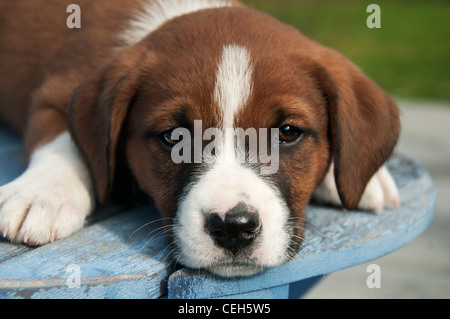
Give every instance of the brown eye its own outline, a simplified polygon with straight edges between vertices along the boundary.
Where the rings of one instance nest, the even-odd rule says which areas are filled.
[[[174,132],[174,129],[170,129],[172,130],[168,130],[161,132],[158,136],[158,137],[163,144],[164,146],[172,148],[173,146],[179,142],[179,140],[171,138]]]
[[[285,125],[279,128],[279,140],[280,144],[282,143],[289,144],[294,143],[300,140],[304,134],[302,130],[297,128],[290,125]]]

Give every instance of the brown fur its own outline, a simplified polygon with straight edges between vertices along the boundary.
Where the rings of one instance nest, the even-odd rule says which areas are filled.
[[[65,115],[68,102],[76,87],[80,85],[89,73],[112,56],[113,48],[121,44],[116,35],[126,26],[116,22],[132,18],[133,10],[143,0],[128,0],[117,2],[113,5],[105,5],[104,1],[81,0],[76,2],[82,7],[82,29],[68,29],[65,22],[69,14],[66,11],[67,6],[74,2],[69,0],[19,0],[15,1],[1,0],[0,5],[0,67],[0,118],[2,122],[16,130],[24,133],[26,151],[28,155],[37,147],[47,142],[62,131],[67,129],[65,124]]]

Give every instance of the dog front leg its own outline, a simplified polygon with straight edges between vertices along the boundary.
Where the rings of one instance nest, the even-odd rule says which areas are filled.
[[[40,245],[66,237],[83,227],[86,216],[93,210],[95,201],[93,187],[87,166],[84,161],[66,128],[65,119],[58,110],[42,109],[33,113],[30,118],[25,136],[25,144],[29,159],[28,167],[23,174],[13,181],[0,188],[0,232],[5,237],[15,242],[21,242],[31,246]]]

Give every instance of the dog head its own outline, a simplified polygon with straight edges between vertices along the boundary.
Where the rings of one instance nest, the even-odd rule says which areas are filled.
[[[193,268],[204,268],[223,276],[249,275],[285,262],[294,256],[301,244],[306,205],[333,158],[337,186],[344,207],[351,209],[356,207],[368,181],[391,153],[399,133],[398,111],[391,99],[344,56],[307,38],[294,29],[264,14],[245,8],[220,8],[204,10],[175,18],[165,23],[137,43],[124,49],[95,71],[76,91],[69,107],[68,119],[71,132],[89,165],[99,199],[102,203],[108,198],[114,181],[117,153],[125,152],[127,163],[141,189],[152,197],[157,208],[173,225],[172,237],[179,262]],[[263,160],[260,152],[250,157],[250,137],[246,134],[244,146],[237,147],[229,129],[239,129],[245,132],[254,127],[259,150],[265,145],[269,154],[278,154],[270,163]],[[193,142],[173,152],[182,138],[175,139],[178,127],[185,142]],[[191,161],[174,161],[174,152]],[[215,145],[206,156],[203,152],[214,139]],[[216,128],[214,135],[208,133],[208,128]],[[117,147],[121,138],[125,147]],[[269,167],[277,168],[267,173]]]

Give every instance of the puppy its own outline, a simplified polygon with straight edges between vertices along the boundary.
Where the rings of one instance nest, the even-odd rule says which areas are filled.
[[[12,241],[34,246],[65,238],[80,229],[97,202],[102,204],[134,183],[150,197],[166,222],[173,225],[174,257],[185,266],[205,269],[222,276],[250,275],[286,262],[296,254],[301,244],[306,206],[312,197],[350,210],[358,208],[380,212],[386,206],[398,203],[398,191],[384,164],[395,146],[400,130],[398,110],[390,97],[344,56],[307,38],[298,31],[264,14],[227,0],[176,0],[76,1],[81,9],[81,29],[69,29],[66,24],[66,8],[73,0],[0,1],[0,118],[2,123],[22,133],[28,168],[19,178],[0,188],[0,232]],[[251,158],[248,145],[237,147],[227,129],[255,129],[259,140],[269,131],[265,145],[276,155],[276,171],[263,173],[270,163],[263,161],[259,153]],[[174,149],[179,146],[175,133],[182,128],[185,133],[194,133],[196,121],[201,121],[200,151],[213,139],[214,150],[190,162],[174,160]],[[184,143],[181,155],[191,159],[199,154]],[[208,128],[215,128],[220,138],[205,137]],[[184,142],[192,141],[184,134]]]

